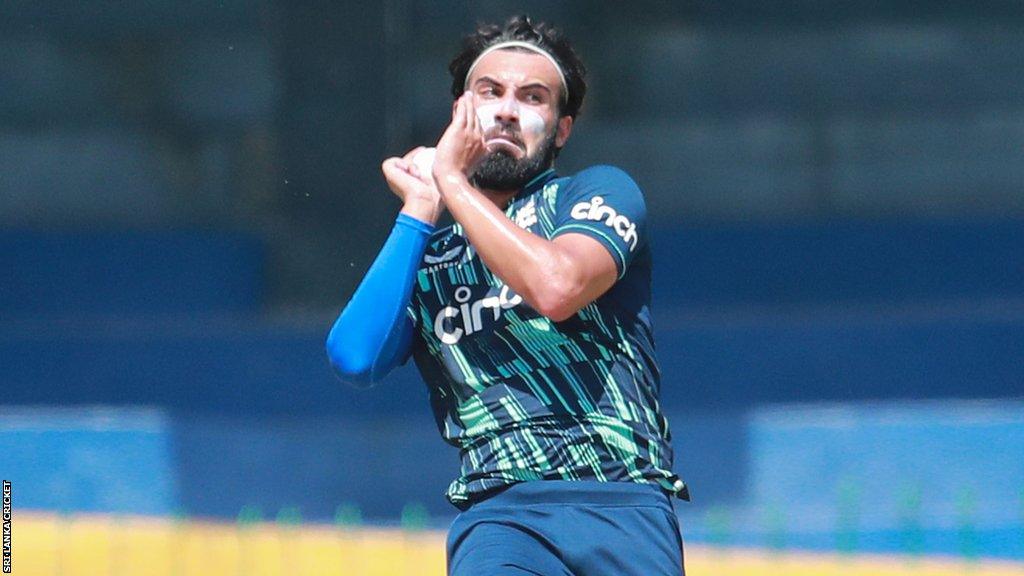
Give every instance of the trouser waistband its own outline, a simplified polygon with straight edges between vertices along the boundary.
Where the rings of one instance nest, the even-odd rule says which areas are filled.
[[[636,506],[659,506],[671,512],[673,508],[669,497],[658,485],[626,482],[570,481],[560,480],[538,480],[517,483],[475,504],[471,507],[510,506],[518,506],[542,504],[580,504]]]

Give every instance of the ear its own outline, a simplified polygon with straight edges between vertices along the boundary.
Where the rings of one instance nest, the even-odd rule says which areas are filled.
[[[573,118],[570,116],[563,116],[559,118],[556,134],[555,147],[562,148],[568,140],[572,130],[573,122]]]

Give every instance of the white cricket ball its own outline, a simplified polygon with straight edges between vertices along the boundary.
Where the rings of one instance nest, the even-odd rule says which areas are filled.
[[[417,153],[412,160],[417,167],[422,178],[432,179],[432,168],[436,153],[436,148],[430,147],[429,148],[425,148]]]

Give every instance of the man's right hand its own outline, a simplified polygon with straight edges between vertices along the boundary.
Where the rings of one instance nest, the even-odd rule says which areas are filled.
[[[434,182],[432,174],[421,174],[418,168],[413,161],[413,157],[425,148],[421,146],[414,149],[401,158],[397,157],[388,158],[382,164],[382,171],[390,189],[404,204],[401,212],[422,221],[434,225],[444,211],[444,205],[439,192]]]

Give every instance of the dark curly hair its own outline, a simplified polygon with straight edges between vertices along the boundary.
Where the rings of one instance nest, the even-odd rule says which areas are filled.
[[[568,91],[568,98],[561,100],[560,116],[569,116],[575,119],[581,108],[587,88],[585,79],[586,69],[579,57],[560,31],[543,22],[533,23],[527,15],[519,15],[511,18],[502,26],[494,24],[480,24],[474,33],[464,37],[461,50],[449,64],[449,71],[453,77],[452,94],[456,99],[464,93],[466,77],[473,63],[483,51],[496,44],[508,41],[519,41],[533,44],[549,53],[560,66],[564,75]]]

